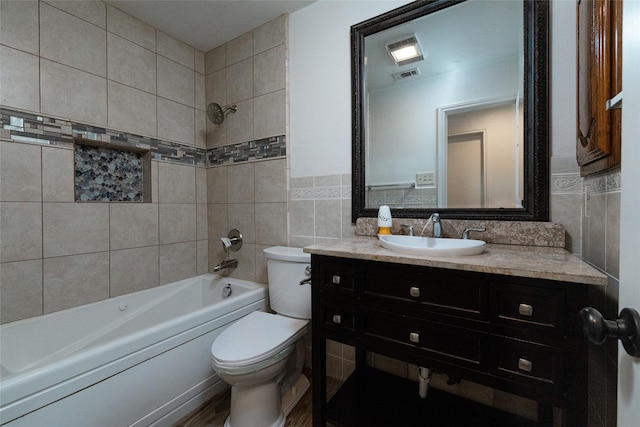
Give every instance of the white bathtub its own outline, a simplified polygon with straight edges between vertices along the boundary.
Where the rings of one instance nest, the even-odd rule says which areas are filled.
[[[227,387],[215,374],[210,363],[210,348],[213,341],[229,324],[252,311],[266,309],[266,286],[250,282],[206,274],[155,288],[0,326],[0,424],[13,427],[62,426],[161,426],[170,425],[214,395]],[[223,289],[230,285],[232,292],[228,298],[223,298]]]

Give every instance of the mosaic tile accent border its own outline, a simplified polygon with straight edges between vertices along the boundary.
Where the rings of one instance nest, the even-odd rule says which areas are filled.
[[[27,142],[63,146],[71,148],[75,137],[123,147],[134,148],[151,151],[153,160],[160,160],[193,165],[219,165],[286,156],[286,139],[283,135],[208,149],[185,145],[155,138],[147,137],[60,119],[51,118],[42,115],[17,111],[4,108],[0,108],[0,137],[20,142]]]
[[[206,165],[206,149],[194,147],[159,139],[132,134],[60,119],[51,118],[47,116],[0,108],[0,137],[19,142],[28,142],[69,147],[73,147],[74,138],[81,138],[107,144],[128,148],[134,148],[151,151],[153,159],[193,165]]]
[[[20,112],[4,109],[0,109],[0,137],[12,140],[18,142],[27,142],[68,147],[73,147],[72,123],[66,120],[56,119],[29,113]]]
[[[208,165],[214,166],[262,159],[286,156],[286,139],[284,135],[278,136],[213,148],[207,150],[207,155]]]

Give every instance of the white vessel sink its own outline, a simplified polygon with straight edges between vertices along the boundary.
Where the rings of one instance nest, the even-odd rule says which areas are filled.
[[[401,235],[379,235],[380,242],[383,247],[396,252],[415,254],[441,256],[455,256],[474,255],[482,253],[486,244],[485,241],[469,239],[441,238],[424,237]]]

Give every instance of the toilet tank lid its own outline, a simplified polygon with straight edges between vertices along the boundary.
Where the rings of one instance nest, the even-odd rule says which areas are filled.
[[[266,257],[272,259],[286,261],[299,262],[303,263],[306,262],[310,262],[311,255],[307,253],[304,253],[302,248],[292,247],[276,246],[274,247],[270,247],[263,250]]]

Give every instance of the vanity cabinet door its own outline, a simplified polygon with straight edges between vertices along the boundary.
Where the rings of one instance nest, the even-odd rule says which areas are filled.
[[[363,288],[365,296],[385,298],[412,308],[462,317],[467,319],[488,320],[488,282],[480,277],[463,273],[449,272],[445,274],[424,268],[416,269],[408,268],[396,269],[386,266],[374,265],[367,268],[364,272]]]
[[[577,96],[577,138],[576,149],[577,161],[581,168],[582,175],[587,175],[620,165],[621,159],[621,109],[607,109],[607,102],[622,91],[622,1],[600,0],[578,0],[577,5],[577,51],[578,55]]]
[[[362,315],[366,346],[374,351],[392,355],[395,350],[414,353],[421,357],[425,357],[431,360],[437,360],[477,370],[487,370],[486,355],[488,337],[486,333],[433,322],[428,322],[421,319],[402,316],[374,310],[363,310]]]

